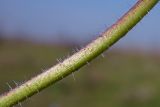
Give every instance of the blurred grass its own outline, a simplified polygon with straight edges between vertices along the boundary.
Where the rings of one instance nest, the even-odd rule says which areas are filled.
[[[74,80],[72,75],[64,79],[47,89],[36,95],[21,104],[24,107],[108,107],[156,107],[160,107],[160,65],[160,56],[152,54],[141,53],[125,52],[115,50],[108,53],[107,52],[104,58],[100,57],[93,61],[88,65],[79,70],[74,74],[76,80]],[[20,84],[43,71],[48,68],[57,63],[56,59],[67,55],[72,49],[71,47],[63,46],[58,46],[37,44],[15,41],[3,41],[0,45],[0,93],[10,90],[6,83],[9,83],[13,88],[16,86],[13,81],[15,81]]]

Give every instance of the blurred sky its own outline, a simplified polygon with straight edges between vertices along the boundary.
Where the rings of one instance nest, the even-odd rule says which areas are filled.
[[[77,42],[83,42],[87,40],[94,39],[100,33],[112,24],[127,11],[134,4],[139,0],[0,0],[0,31],[4,33],[9,37],[14,37],[17,33],[22,34],[20,37],[23,38],[23,37],[35,40],[46,41],[61,41],[61,39],[68,40],[73,40]],[[150,12],[150,14],[141,21],[132,31],[128,33],[127,37],[123,38],[119,44],[122,46],[126,45],[147,47],[154,48],[158,48],[160,45],[160,32],[159,27],[160,23],[159,18],[160,20],[160,3]]]

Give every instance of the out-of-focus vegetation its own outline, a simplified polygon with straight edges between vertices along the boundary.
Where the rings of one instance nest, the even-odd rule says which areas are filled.
[[[114,50],[106,53],[104,58],[100,56],[89,64],[81,69],[74,73],[74,77],[71,75],[41,92],[31,98],[29,98],[24,102],[22,104],[23,107],[160,107],[160,67],[160,56],[157,54],[151,54],[135,52],[125,52]],[[7,84],[11,84],[10,85],[13,89],[16,85],[14,81],[19,84],[21,84],[25,81],[38,74],[48,68],[57,63],[56,59],[61,58],[71,52],[73,48],[65,46],[61,46],[36,44],[19,41],[6,41],[1,39],[0,42],[0,94],[11,89]]]

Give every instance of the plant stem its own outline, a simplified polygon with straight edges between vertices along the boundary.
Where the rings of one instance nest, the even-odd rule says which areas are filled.
[[[101,35],[95,40],[93,41],[84,48],[79,51],[65,60],[59,63],[51,68],[45,72],[42,73],[23,84],[12,90],[11,91],[0,96],[0,107],[9,107],[14,105],[24,100],[40,91],[65,77],[83,66],[103,52],[116,42],[121,38],[139,22],[156,4],[160,0],[139,0],[128,12],[113,25],[109,28]]]

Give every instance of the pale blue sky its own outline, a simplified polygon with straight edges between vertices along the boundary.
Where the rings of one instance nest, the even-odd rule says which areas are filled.
[[[9,32],[12,34],[19,32],[20,33],[26,33],[29,35],[25,38],[29,38],[39,40],[47,40],[52,41],[56,40],[61,41],[61,39],[67,40],[72,39],[76,41],[83,41],[95,38],[100,32],[104,31],[106,27],[110,26],[112,24],[130,8],[137,0],[0,0],[0,30],[5,32]],[[128,36],[121,40],[120,44],[123,45],[141,45],[153,47],[158,44],[160,47],[160,31],[158,26],[160,25],[160,3],[150,12],[150,14],[145,17],[143,21],[130,32],[129,32]],[[56,33],[58,35],[63,35],[62,37],[56,36],[55,37]]]

